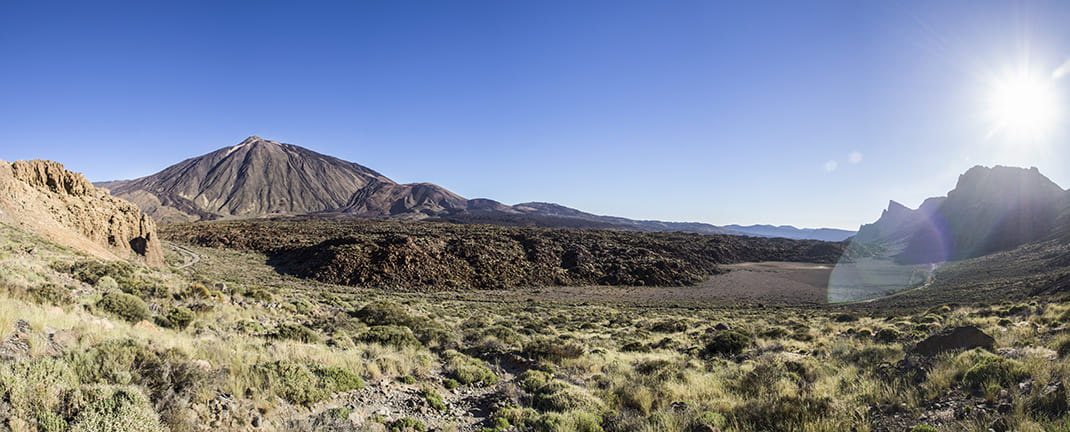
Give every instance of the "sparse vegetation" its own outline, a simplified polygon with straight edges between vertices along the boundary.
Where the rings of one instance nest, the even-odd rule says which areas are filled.
[[[868,306],[776,306],[706,302],[572,302],[538,294],[457,291],[433,294],[328,285],[277,273],[263,263],[273,258],[253,252],[193,247],[208,262],[189,274],[155,270],[133,265],[107,265],[39,245],[39,258],[0,261],[6,278],[0,280],[0,353],[18,355],[18,360],[0,360],[0,399],[12,430],[193,430],[201,424],[224,430],[367,430],[374,421],[387,430],[533,431],[737,431],[840,430],[846,426],[869,431],[985,430],[993,423],[1008,430],[1066,430],[1066,384],[1070,377],[1070,336],[1063,328],[1070,303],[1058,296],[984,304],[928,305],[921,309],[875,308]],[[973,324],[996,339],[994,348],[947,352],[923,359],[912,352],[913,345],[943,328]],[[106,277],[115,281],[116,290],[103,291],[98,287]]]

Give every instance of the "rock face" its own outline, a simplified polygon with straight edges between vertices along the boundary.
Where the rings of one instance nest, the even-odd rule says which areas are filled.
[[[892,201],[876,223],[862,226],[854,239],[855,243],[878,246],[885,256],[891,256],[903,263],[931,263],[970,258],[1010,249],[1054,235],[1062,227],[1058,217],[1066,212],[1070,195],[1034,168],[1028,169],[998,166],[991,168],[976,166],[960,176],[956,186],[947,196],[927,199],[916,211]]]
[[[914,350],[915,353],[924,356],[933,356],[940,353],[948,351],[978,348],[991,348],[995,343],[995,339],[973,326],[966,326],[946,330],[940,333],[933,335],[918,343]]]
[[[8,162],[0,161],[0,222],[32,232],[54,242],[104,259],[129,258],[139,259],[148,265],[159,266],[165,264],[154,221],[130,202],[110,196],[107,191],[95,187],[80,174],[68,171],[59,163],[41,160]]]

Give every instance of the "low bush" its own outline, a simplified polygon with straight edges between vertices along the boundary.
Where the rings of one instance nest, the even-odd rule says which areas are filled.
[[[171,327],[181,330],[186,328],[192,323],[196,316],[194,312],[188,308],[184,307],[175,307],[170,310],[167,315],[166,318]]]
[[[445,412],[447,409],[442,397],[437,391],[430,387],[425,386],[421,390],[421,395],[430,407],[436,411]]]
[[[487,367],[483,361],[466,356],[455,351],[447,351],[444,355],[447,359],[445,368],[448,373],[461,384],[465,385],[480,384],[484,386],[490,386],[496,384],[499,378]]]
[[[542,371],[531,369],[533,370],[528,370],[519,375],[518,379],[517,379],[523,389],[530,393],[534,393],[539,388],[546,384],[551,378],[550,374]]]
[[[389,432],[423,432],[426,430],[426,426],[421,421],[411,417],[404,417],[390,423]]]
[[[1029,377],[1028,373],[1023,365],[1016,361],[997,356],[991,355],[983,358],[971,368],[966,371],[963,377],[963,385],[976,392],[982,391],[991,384],[996,384],[1002,387],[1009,387]]]
[[[578,410],[591,411],[601,409],[601,402],[585,390],[581,388],[561,380],[551,380],[538,389],[532,399],[534,407],[541,410],[562,412]]]
[[[62,306],[73,303],[74,299],[70,289],[51,283],[45,283],[27,289],[27,293],[36,301],[40,303],[50,304]]]
[[[108,386],[96,389],[92,392],[98,398],[87,405],[71,422],[70,432],[124,432],[129,431],[164,432],[168,430],[161,425],[157,414],[148,398],[136,387],[112,387]]]
[[[406,311],[406,310],[396,303],[387,301],[381,301],[368,304],[353,314],[370,326],[393,326],[414,327],[417,320]]]
[[[284,339],[293,340],[305,343],[320,343],[322,339],[319,334],[305,326],[300,324],[290,323],[283,323],[278,325],[273,336],[280,339]]]
[[[273,362],[256,364],[253,369],[258,373],[272,393],[293,403],[309,406],[326,399],[333,393],[363,388],[364,382],[359,376],[347,370],[337,367],[311,366],[289,360],[281,360]]]
[[[127,321],[134,323],[150,318],[150,312],[146,303],[141,299],[135,296],[118,291],[110,291],[103,296],[95,305],[102,310],[114,314]]]
[[[358,340],[368,343],[375,343],[386,346],[394,346],[400,348],[410,346],[417,347],[422,345],[409,328],[395,325],[375,325],[359,335]]]
[[[737,330],[730,330],[717,333],[710,342],[706,344],[703,354],[708,357],[721,356],[728,356],[740,354],[753,343],[753,339],[747,334]]]
[[[537,360],[544,360],[554,362],[559,362],[565,359],[574,359],[582,356],[587,352],[584,346],[574,341],[570,341],[553,338],[538,338],[523,347],[523,351],[528,357]]]
[[[884,328],[880,330],[876,333],[875,338],[878,342],[889,343],[894,342],[900,338],[901,334],[897,329],[889,327],[890,328]]]

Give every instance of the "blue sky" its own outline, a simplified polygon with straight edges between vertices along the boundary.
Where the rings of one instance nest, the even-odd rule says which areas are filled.
[[[1070,2],[904,1],[781,2],[687,1],[487,1],[217,2],[74,2],[7,1],[0,3],[0,159],[55,159],[95,181],[139,177],[254,135],[295,144],[368,166],[400,182],[435,182],[469,198],[486,197],[508,203],[550,201],[591,212],[641,219],[853,228],[876,219],[890,198],[912,206],[952,188],[958,175],[975,164],[1035,166],[1065,188],[1070,186],[1070,108],[1064,107],[1058,122],[1026,137],[1001,131],[989,112],[994,79],[1026,69],[1045,83],[1058,103],[1070,107],[1070,78],[1053,79],[1051,73],[1070,58]]]

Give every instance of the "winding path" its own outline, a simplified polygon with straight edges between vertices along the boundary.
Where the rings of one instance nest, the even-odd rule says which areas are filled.
[[[189,258],[185,263],[180,266],[176,267],[176,269],[183,269],[198,263],[201,259],[199,255],[190,250],[170,242],[162,242],[172,248],[188,256]]]

